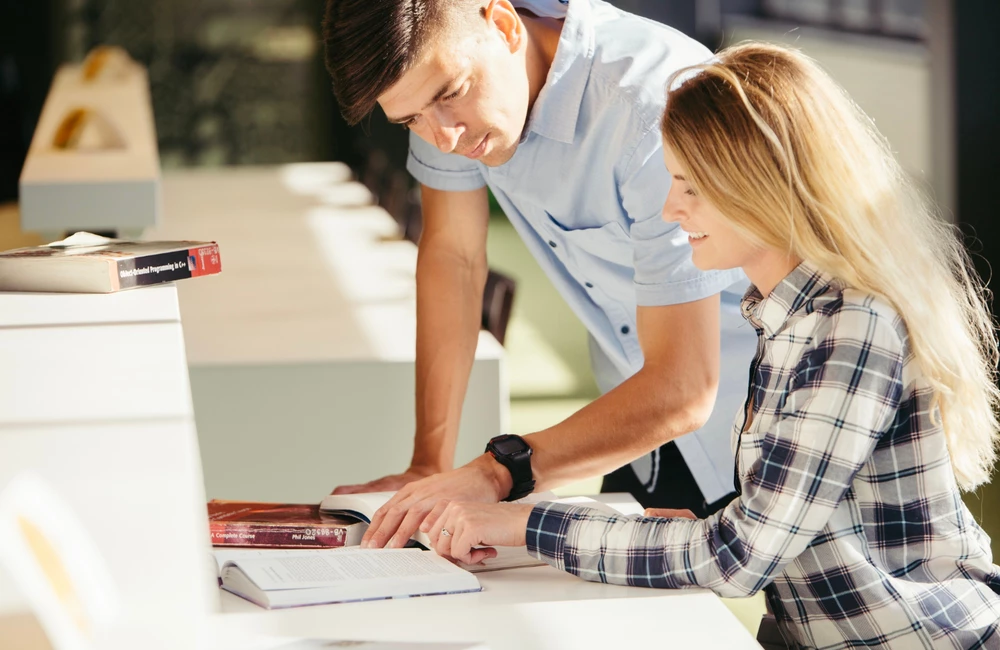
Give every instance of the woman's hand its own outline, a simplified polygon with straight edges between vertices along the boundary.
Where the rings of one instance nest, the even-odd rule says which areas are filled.
[[[693,512],[687,509],[669,509],[647,508],[644,511],[644,517],[667,518],[677,518],[698,519]]]
[[[467,564],[477,564],[486,559],[496,557],[494,546],[524,546],[526,542],[526,527],[533,505],[527,504],[460,502],[440,501],[419,528],[429,534],[435,550],[442,556],[449,557]]]

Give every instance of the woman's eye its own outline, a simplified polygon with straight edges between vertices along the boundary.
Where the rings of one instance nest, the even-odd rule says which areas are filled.
[[[696,193],[691,189],[687,189],[685,192],[685,194],[692,196],[696,196]]]

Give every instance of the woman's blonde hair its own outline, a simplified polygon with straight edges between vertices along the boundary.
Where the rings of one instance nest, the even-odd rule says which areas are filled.
[[[976,274],[954,226],[946,223],[903,171],[885,141],[871,121],[814,61],[797,51],[769,44],[748,43],[724,49],[710,62],[682,70],[672,80],[662,127],[664,141],[684,168],[694,189],[716,207],[733,227],[759,246],[788,251],[860,290],[880,296],[896,308],[907,325],[912,353],[931,385],[959,486],[968,491],[989,480],[998,438],[996,368],[999,354],[986,288]]]

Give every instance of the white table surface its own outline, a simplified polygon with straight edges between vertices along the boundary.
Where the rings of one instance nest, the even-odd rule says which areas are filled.
[[[228,592],[220,592],[222,613],[215,621],[220,625],[264,633],[348,640],[451,642],[482,641],[494,650],[595,649],[656,647],[685,648],[760,648],[754,639],[713,593],[705,590],[662,590],[591,583],[546,566],[477,574],[484,589],[480,593],[328,605],[266,611]]]

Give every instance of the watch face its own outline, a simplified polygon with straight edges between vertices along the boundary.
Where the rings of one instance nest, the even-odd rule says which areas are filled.
[[[494,447],[501,455],[509,455],[520,452],[525,451],[527,445],[520,438],[507,438],[494,443]]]

